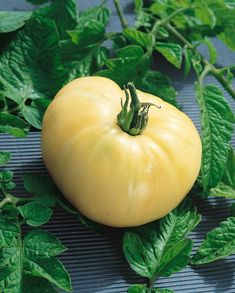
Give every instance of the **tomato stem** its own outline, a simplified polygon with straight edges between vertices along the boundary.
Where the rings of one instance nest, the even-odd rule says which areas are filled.
[[[125,102],[121,101],[121,107],[122,107],[121,111],[117,116],[117,122],[121,129],[127,133],[134,136],[137,135],[141,134],[147,125],[149,108],[153,106],[159,107],[152,103],[141,103],[138,97],[134,84],[131,82],[129,82],[126,87],[124,85],[125,98]],[[130,99],[131,97],[131,102],[129,103]]]

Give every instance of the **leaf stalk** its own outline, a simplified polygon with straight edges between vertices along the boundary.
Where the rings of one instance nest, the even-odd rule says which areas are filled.
[[[124,16],[119,0],[114,0],[113,2],[119,18],[123,29],[127,28],[128,27],[128,23]]]
[[[203,62],[204,66],[209,67],[210,71],[212,74],[223,87],[230,95],[235,101],[235,90],[229,83],[224,76],[222,71],[220,70],[222,69],[218,69],[213,65],[209,62],[199,53],[202,59],[202,64]],[[196,52],[198,53],[195,47],[181,34],[169,23],[166,24],[166,29],[182,42],[183,44],[187,45],[189,49],[191,49],[195,54]]]

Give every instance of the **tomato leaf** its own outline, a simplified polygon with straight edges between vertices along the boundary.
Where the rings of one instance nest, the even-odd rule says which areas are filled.
[[[79,23],[81,24],[89,20],[96,20],[103,24],[105,26],[107,25],[110,19],[111,14],[111,10],[101,5],[100,6],[94,7],[91,8],[81,13],[80,17],[79,18]]]
[[[56,237],[50,233],[44,230],[40,229],[35,229],[26,234],[26,235],[24,239],[25,243],[24,248],[26,253],[29,254],[35,255],[37,257],[47,258],[54,257],[64,252],[66,249]],[[39,243],[40,241],[40,245],[39,247]]]
[[[36,202],[31,202],[23,206],[19,206],[18,209],[18,210],[25,220],[28,225],[35,227],[40,226],[48,222],[50,218],[52,215],[52,210],[48,207],[46,207]]]
[[[55,204],[55,198],[60,192],[50,177],[41,176],[37,174],[25,174],[24,176],[23,174],[24,187],[26,191],[35,196],[37,202],[44,206],[49,207],[53,207]]]
[[[233,131],[234,115],[228,103],[224,98],[222,93],[216,86],[212,85],[203,87],[196,83],[196,98],[201,110],[202,136],[202,163],[201,168],[202,184],[204,192],[204,196],[208,196],[209,189],[216,186],[221,179],[223,175],[228,157],[230,148],[229,143]]]
[[[199,265],[209,263],[214,261],[225,257],[231,254],[235,253],[235,217],[230,217],[225,221],[220,224],[220,226],[207,233],[205,239],[192,259],[191,262],[192,265]]]
[[[147,49],[150,47],[151,47],[152,42],[151,35],[148,34],[132,28],[126,28],[123,32],[123,34],[132,44],[139,45]]]
[[[109,10],[102,8],[94,8],[83,13],[79,19],[77,25],[74,30],[68,31],[68,35],[71,38],[62,42],[61,41],[62,51],[62,59],[63,65],[66,69],[68,73],[67,81],[73,80],[75,78],[83,76],[92,75],[92,71],[93,72],[100,69],[100,64],[97,60],[100,56],[100,51],[103,42],[105,38],[105,26],[108,20],[110,15]]]
[[[29,126],[25,121],[18,117],[13,115],[1,112],[0,113],[0,133],[7,133],[16,137],[23,138],[21,137],[26,137],[27,134],[29,130]]]
[[[235,49],[235,37],[233,31],[234,33],[235,25],[235,20],[233,16],[234,16],[235,11],[235,7],[231,8],[233,9],[226,7],[228,8],[217,12],[219,19],[220,17],[221,24],[222,24],[224,28],[222,32],[218,35],[219,39],[223,41],[230,49],[234,51]]]
[[[141,276],[151,279],[155,276],[168,276],[179,271],[186,266],[189,261],[192,244],[191,240],[186,239],[187,234],[199,223],[200,217],[197,213],[190,200],[186,199],[175,209],[165,217],[159,221],[159,226],[154,222],[136,229],[136,232],[127,232],[124,234],[123,249],[127,260],[134,271]]]
[[[0,275],[0,290],[4,292],[32,292],[31,284],[36,284],[40,285],[41,293],[44,288],[47,290],[56,286],[67,291],[71,291],[71,282],[67,272],[60,261],[54,256],[56,256],[65,250],[56,237],[45,231],[41,230],[33,230],[25,235],[24,239],[21,239],[20,228],[18,224],[14,221],[1,218],[0,221],[0,250],[1,254]],[[35,279],[32,276],[41,278]],[[55,286],[50,285],[48,281],[54,285]],[[29,291],[25,288],[30,289]]]
[[[11,157],[11,154],[8,152],[0,152],[0,165],[2,165],[7,164]]]
[[[182,59],[182,49],[180,45],[172,43],[167,43],[157,42],[156,45],[155,49],[159,52],[172,64],[176,67],[179,68],[181,67]]]
[[[16,36],[5,49],[0,58],[0,66],[1,70],[0,81],[0,85],[3,89],[2,94],[19,104],[23,104],[26,99],[33,99],[49,97],[52,98],[59,89],[63,83],[64,77],[67,73],[61,69],[59,38],[57,32],[56,27],[53,21],[38,19],[33,19],[28,22],[23,29],[18,32]]]
[[[209,195],[212,196],[216,196],[228,198],[235,199],[235,171],[234,173],[235,167],[235,154],[233,149],[231,147],[231,150],[230,150],[227,162],[223,176],[220,182],[214,187],[210,189],[210,191]]]
[[[138,88],[142,90],[157,96],[161,98],[167,102],[173,104],[171,105],[177,106],[176,97],[176,93],[175,89],[171,86],[170,81],[170,79],[165,75],[157,71],[147,71],[145,75],[143,77],[141,81],[138,86]]]
[[[13,173],[11,171],[7,170],[2,170],[4,171],[0,172],[0,186],[3,190],[8,191],[9,191],[15,188],[16,185],[12,180]]]
[[[233,199],[235,199],[235,191],[234,187],[232,187],[222,182],[219,182],[215,187],[210,189],[210,193],[208,194],[211,196],[223,197]]]
[[[196,0],[195,2],[194,0],[195,7],[194,12],[196,17],[201,21],[203,25],[207,25],[211,27],[213,29],[216,23],[216,17],[213,12],[208,6],[206,2],[207,1],[201,0]]]
[[[25,292],[30,293],[58,293],[57,289],[47,280],[39,277],[34,277],[27,275],[26,274],[23,278],[23,287],[25,291]]]
[[[85,49],[84,50],[88,49],[91,45],[91,39],[92,41],[92,46],[96,46],[104,37],[105,30],[105,26],[100,22],[96,20],[92,19],[85,22],[84,22],[83,26],[81,26],[75,30],[71,31],[68,31],[68,33],[71,38],[73,43],[74,43],[81,48]]]
[[[25,22],[31,17],[32,12],[22,11],[0,11],[0,20],[1,18],[0,27],[0,33],[7,33],[15,31],[24,26]]]
[[[50,100],[42,98],[38,98],[40,99],[33,100],[30,105],[31,106],[25,105],[23,105],[21,111],[24,118],[28,123],[37,129],[41,129],[42,124],[42,120],[45,112],[50,103]]]
[[[40,8],[36,10],[35,15],[43,17],[43,19],[48,18],[52,21],[55,22],[60,38],[61,39],[66,39],[67,37],[67,30],[74,29],[77,24],[78,14],[76,2],[75,0],[52,0],[51,4]]]
[[[146,53],[144,53],[143,49],[139,46],[134,45],[130,45],[126,47],[119,50],[116,57],[108,60],[106,63],[107,69],[97,72],[96,75],[106,77],[111,79],[118,83],[121,87],[128,82],[132,81],[136,82],[140,80],[146,71],[150,63],[150,56]]]

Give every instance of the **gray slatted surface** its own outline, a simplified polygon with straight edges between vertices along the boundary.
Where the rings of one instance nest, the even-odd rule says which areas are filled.
[[[57,235],[68,249],[61,258],[71,274],[75,293],[125,293],[129,285],[143,282],[127,265],[121,251],[121,232],[114,229],[102,236],[97,235],[83,227],[72,216],[57,207],[53,219],[44,227]],[[218,261],[210,265],[193,268],[189,267],[183,271],[168,278],[161,278],[157,283],[158,288],[171,288],[177,293],[235,293],[235,255],[224,260]],[[33,173],[48,174],[41,159],[40,144],[40,132],[29,134],[28,139],[16,139],[6,135],[0,135],[0,150],[10,150],[13,155],[8,167],[15,172],[15,180],[17,184],[16,194],[20,195],[24,193],[20,176],[25,173]],[[192,235],[195,242],[194,251],[199,246],[206,232],[215,227],[230,214],[228,202],[223,198],[204,201],[195,198],[195,202],[199,207],[199,211],[203,216],[202,222]],[[162,59],[157,59],[157,66],[172,76],[174,84],[178,92],[178,100],[183,109],[193,120],[199,128],[199,113],[193,96],[194,76],[190,76],[187,81],[183,80],[182,75],[172,67],[168,66]],[[21,0],[0,0],[0,10],[31,10],[34,6]],[[223,65],[228,65],[235,62],[235,54],[228,51],[219,41],[214,41],[220,53],[218,64]],[[122,0],[121,2],[128,20],[133,22],[132,7],[132,1]],[[115,11],[109,26],[110,31],[120,31],[120,25]],[[81,10],[100,3],[98,0],[80,0],[79,5]],[[108,0],[108,6],[113,9],[112,1]],[[215,82],[212,78],[207,82]],[[235,138],[232,143],[235,145]]]

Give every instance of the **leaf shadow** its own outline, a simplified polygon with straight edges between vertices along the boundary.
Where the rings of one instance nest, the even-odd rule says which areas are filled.
[[[192,270],[202,278],[206,286],[207,284],[213,286],[215,291],[212,292],[216,293],[227,292],[232,286],[234,284],[235,264],[235,259],[231,260],[227,259],[222,259],[210,264],[203,266],[192,267]]]

